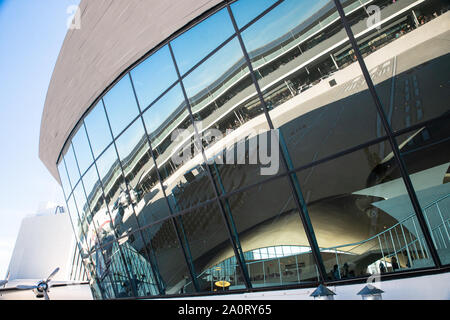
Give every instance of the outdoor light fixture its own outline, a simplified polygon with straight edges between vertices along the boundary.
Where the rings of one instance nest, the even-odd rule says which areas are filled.
[[[336,295],[335,293],[326,287],[322,284],[320,284],[316,289],[310,296],[314,297],[315,300],[334,300],[334,295]]]
[[[357,295],[361,295],[362,296],[362,300],[382,300],[382,296],[381,294],[385,292],[380,289],[376,288],[376,287],[369,284],[370,285],[366,285]]]

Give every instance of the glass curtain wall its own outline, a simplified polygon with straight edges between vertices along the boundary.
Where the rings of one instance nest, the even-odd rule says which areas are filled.
[[[80,122],[57,164],[61,182],[77,238],[80,256],[92,281],[95,298],[142,297],[246,290],[250,288],[306,287],[379,273],[394,273],[413,269],[438,267],[450,263],[449,137],[449,45],[440,39],[448,35],[448,3],[440,0],[413,1],[359,0],[340,1],[362,57],[358,60],[333,0],[310,1],[302,0],[227,1],[206,13],[201,21],[186,28],[152,52],[117,81]],[[361,71],[360,62],[369,69],[371,83],[367,83]],[[376,93],[369,91],[372,82]]]

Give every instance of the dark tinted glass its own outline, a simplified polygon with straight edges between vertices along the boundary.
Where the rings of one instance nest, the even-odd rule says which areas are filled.
[[[449,118],[434,121],[420,128],[402,135],[397,138],[406,167],[412,183],[414,187],[433,241],[443,264],[450,264],[448,252],[450,245],[450,183],[450,154],[449,142],[450,132],[448,124]]]
[[[322,255],[329,280],[334,280],[387,272],[392,272],[434,265],[431,257],[398,167],[390,148],[381,144],[376,144],[371,146],[302,171],[297,174]]]

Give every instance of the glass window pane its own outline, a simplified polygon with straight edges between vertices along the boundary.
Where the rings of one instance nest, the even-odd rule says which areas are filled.
[[[80,221],[85,237],[88,248],[92,248],[96,242],[96,231],[93,224],[91,224],[92,220],[90,213],[90,209],[87,202],[86,197],[84,193],[83,187],[80,182],[75,189],[73,194],[76,205],[78,209],[78,213]]]
[[[86,192],[89,205],[93,213],[98,210],[93,209],[97,207],[102,195],[102,191],[100,182],[97,174],[96,167],[92,166],[85,174],[82,179]]]
[[[433,122],[419,129],[407,133],[397,138],[405,164],[412,183],[414,187],[433,241],[441,260],[442,264],[450,264],[450,256],[449,252],[450,244],[450,154],[450,146],[449,142],[450,132],[448,124],[448,118],[444,118]]]
[[[140,106],[142,110],[144,109],[160,95],[171,85],[177,80],[177,76],[171,55],[167,46],[166,45],[153,54],[131,71],[132,80],[134,85]]]
[[[163,195],[148,144],[148,140],[140,118],[134,123],[119,138],[116,142],[127,182],[130,192],[130,200],[135,209],[136,214],[142,226],[149,224],[154,221],[160,220],[168,216],[168,211],[167,204]]]
[[[448,9],[448,4],[444,1],[430,1],[420,2],[411,0],[399,1],[380,1],[375,1],[379,11],[373,12],[371,17],[367,17],[364,7],[346,15],[351,25],[351,28],[358,40],[358,46],[368,69],[387,117],[394,131],[409,127],[415,124],[443,115],[450,110],[447,102],[450,97],[449,91],[450,69],[450,58],[448,46],[444,45],[442,41],[442,36],[448,29],[445,25],[445,18],[441,15]],[[342,55],[349,55],[350,47]],[[380,17],[381,26],[374,18]]]
[[[318,275],[308,242],[288,180],[284,177],[252,188],[244,192],[236,194],[228,198],[224,204],[225,208],[230,208],[239,237],[241,246],[244,252],[247,252],[260,249],[260,258],[247,262],[252,284],[255,288],[262,287],[293,284],[317,281]],[[277,253],[276,246],[293,245],[308,248],[300,253],[286,266]]]
[[[105,189],[113,183],[114,178],[120,171],[120,166],[114,146],[115,145],[111,145],[102,155],[96,162],[99,172],[100,178],[103,182]]]
[[[179,70],[182,75],[218,46],[229,37],[234,34],[234,29],[226,7],[198,24],[175,39],[171,43],[178,66]]]
[[[244,281],[235,257],[223,218],[218,205],[215,203],[193,211],[176,219],[178,228],[183,234],[183,239],[186,239],[189,246],[192,261],[197,274],[196,278],[201,292],[227,291],[245,288]],[[193,284],[187,283],[186,288]]]
[[[103,99],[114,137],[117,137],[124,128],[139,114],[139,110],[136,101],[128,73],[107,93]]]
[[[66,168],[64,162],[64,160],[61,160],[58,166],[58,170],[62,186],[65,196],[66,197],[68,197],[70,195],[71,191],[71,189],[67,174]]]
[[[119,162],[113,145],[111,145],[97,161],[97,166],[104,188],[104,197],[112,217],[115,221],[114,223],[120,230],[117,232],[126,232],[127,228],[123,229],[122,227],[124,216],[123,211],[118,208],[118,198],[126,189]]]
[[[153,256],[151,261],[148,255],[148,251],[143,240],[141,232],[137,231],[119,239],[112,247],[112,252],[117,252],[115,255],[117,257],[112,256],[113,261],[118,269],[123,269],[121,265],[122,261],[126,261],[127,271],[126,277],[130,276],[131,280],[127,283],[130,287],[128,289],[130,294],[135,292],[137,297],[157,295],[160,294],[158,287],[157,279],[154,274],[153,269],[155,266],[155,260]],[[118,255],[118,250],[120,250],[120,256]]]
[[[140,117],[116,140],[116,144],[120,160],[121,161],[125,176],[132,172],[137,163],[142,155],[148,152],[149,149],[143,126]]]
[[[177,237],[171,220],[167,220],[163,222],[152,226],[143,230],[146,246],[152,250],[156,257],[156,266],[162,283],[165,290],[165,294],[173,294],[193,292],[192,286],[184,287],[191,279],[189,271],[187,267],[183,252]]]
[[[82,176],[89,166],[93,163],[93,159],[92,154],[87,137],[84,125],[83,124],[73,138],[72,141],[73,146],[77,159]]]
[[[178,126],[181,130],[186,126],[181,123],[189,122],[189,116],[183,94],[180,86],[177,85],[169,91],[143,114],[144,119],[147,132],[151,141],[152,148],[156,159],[168,149],[168,147],[171,143],[171,136]],[[162,162],[158,161],[158,165]]]
[[[89,137],[90,142],[93,150],[94,156],[97,158],[104,149],[111,143],[112,139],[110,131],[105,112],[103,106],[102,102],[100,101],[87,116],[84,120]]]
[[[162,180],[163,180],[172,210],[177,211],[197,204],[202,201],[210,199],[215,196],[204,166],[202,168],[203,160],[201,153],[201,147],[193,143],[193,136],[194,130],[180,86],[178,85],[173,88],[144,113],[143,117],[151,141],[151,145]],[[201,187],[202,192],[199,191]]]
[[[260,174],[261,161],[253,161],[252,155],[257,157],[257,149],[262,137],[257,135],[262,131],[266,132],[269,128],[259,100],[240,46],[237,38],[233,40],[218,51],[184,79],[185,88],[191,105],[192,111],[197,121],[196,125],[206,151],[207,158],[215,161],[215,167],[213,168],[223,192],[257,182],[267,177]],[[241,147],[244,147],[245,151],[241,152]],[[277,169],[273,174],[279,173]]]
[[[252,0],[240,0],[231,4],[231,8],[238,27],[241,28],[251,21],[251,20],[255,18],[266,9],[272,5],[277,1],[275,0],[260,0],[256,1]]]
[[[394,272],[407,269],[434,266],[425,242],[395,159],[389,148],[382,148],[380,143],[302,171],[297,174],[315,233],[329,279],[334,280],[351,277],[366,276],[374,273]]]
[[[80,178],[80,175],[75,157],[73,150],[72,145],[70,145],[64,157],[70,181],[73,188],[75,187]]]
[[[375,138],[385,136],[384,130],[378,117],[374,103],[366,87],[363,88],[359,69],[355,67],[339,71],[332,54],[349,40],[339,21],[338,14],[332,1],[316,1],[286,0],[242,33],[243,39],[248,52],[275,127],[279,128],[287,151],[286,157],[290,166],[295,167],[301,166]],[[352,91],[346,90],[356,82],[362,85]]]
[[[75,230],[76,236],[81,242],[84,249],[88,252],[87,245],[83,240],[84,239],[83,234],[83,230],[82,230],[77,208],[73,196],[71,196],[67,201],[67,207]]]

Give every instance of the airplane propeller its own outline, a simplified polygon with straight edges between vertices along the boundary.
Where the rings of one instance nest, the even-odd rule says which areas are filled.
[[[88,282],[84,281],[85,282],[65,281],[51,282],[52,278],[57,274],[60,268],[58,267],[48,276],[46,280],[41,280],[35,285],[18,285],[14,287],[4,288],[0,288],[0,293],[5,292],[11,292],[23,290],[35,290],[36,296],[39,298],[43,297],[47,300],[50,300],[48,293],[50,288],[55,287],[88,284]]]
[[[47,278],[48,279],[40,281],[37,285],[17,285],[15,288],[19,290],[37,290],[39,296],[41,292],[45,298],[45,300],[49,300],[48,291],[50,287],[52,287],[51,283],[49,286],[49,283],[51,280],[56,274],[60,269],[58,266]]]

